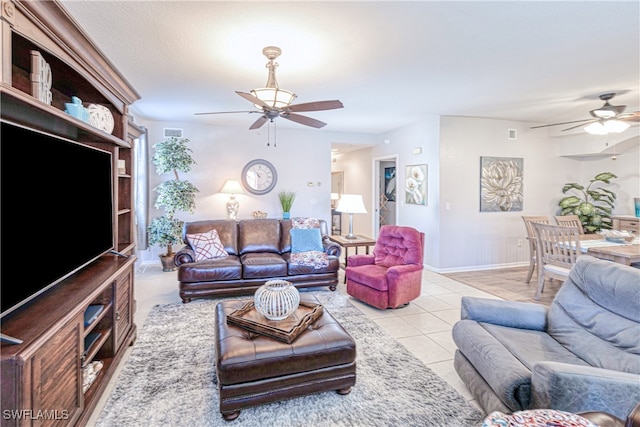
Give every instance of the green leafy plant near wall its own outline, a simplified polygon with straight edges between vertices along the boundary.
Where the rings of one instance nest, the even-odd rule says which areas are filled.
[[[280,201],[284,216],[285,218],[290,212],[291,208],[296,196],[296,192],[286,191],[282,191],[278,193],[278,197]]]
[[[598,185],[606,184],[610,184],[612,179],[618,177],[609,171],[597,174],[586,187],[577,183],[567,183],[563,188],[563,193],[573,190],[579,194],[579,196],[573,195],[566,196],[560,200],[559,205],[562,208],[561,215],[578,215],[582,223],[586,233],[594,233],[602,229],[612,229],[612,221],[611,216],[616,198],[616,194],[609,190]]]
[[[148,227],[149,244],[158,246],[166,247],[166,253],[160,255],[161,259],[168,257],[172,259],[175,254],[171,246],[181,242],[182,229],[184,222],[175,217],[177,211],[193,212],[195,208],[195,195],[199,190],[189,181],[180,179],[178,172],[188,173],[195,162],[187,145],[189,139],[172,137],[154,145],[155,152],[152,160],[159,175],[173,173],[174,178],[160,183],[154,190],[157,195],[156,201],[154,206],[158,209],[165,209],[165,214],[152,220]]]

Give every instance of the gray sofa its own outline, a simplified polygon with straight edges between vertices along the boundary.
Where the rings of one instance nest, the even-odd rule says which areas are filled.
[[[578,260],[549,308],[539,304],[470,297],[462,297],[461,320],[455,324],[452,332],[457,348],[454,364],[457,373],[469,388],[478,404],[488,413],[496,410],[507,413],[528,409],[544,408],[562,410],[575,413],[586,411],[604,411],[625,419],[640,399],[640,270],[635,268],[583,255]]]

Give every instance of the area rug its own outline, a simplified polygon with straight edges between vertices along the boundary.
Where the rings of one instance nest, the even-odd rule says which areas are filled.
[[[480,426],[484,416],[450,386],[337,292],[316,291],[312,293],[356,341],[357,355],[356,383],[350,394],[343,396],[331,391],[241,410],[238,420],[225,422],[219,411],[214,349],[214,311],[217,300],[197,300],[187,304],[167,304],[154,307],[139,334],[137,341],[97,422],[97,426],[228,426],[397,426]]]

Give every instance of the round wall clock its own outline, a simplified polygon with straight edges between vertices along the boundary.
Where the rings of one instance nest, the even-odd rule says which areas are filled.
[[[260,195],[266,194],[274,188],[277,182],[277,172],[274,166],[266,160],[262,159],[256,159],[247,163],[243,169],[241,177],[243,185],[247,191],[253,194]]]

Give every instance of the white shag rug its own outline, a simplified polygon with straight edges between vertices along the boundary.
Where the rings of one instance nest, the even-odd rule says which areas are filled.
[[[342,396],[333,391],[311,395],[242,410],[237,420],[225,422],[219,411],[214,349],[214,313],[217,300],[196,300],[187,304],[167,304],[154,307],[138,336],[131,354],[96,424],[101,427],[174,426],[225,426],[229,427],[260,426],[442,426],[460,427],[481,425],[484,416],[448,384],[337,292],[313,291],[312,293],[356,341],[356,383],[350,394]]]

